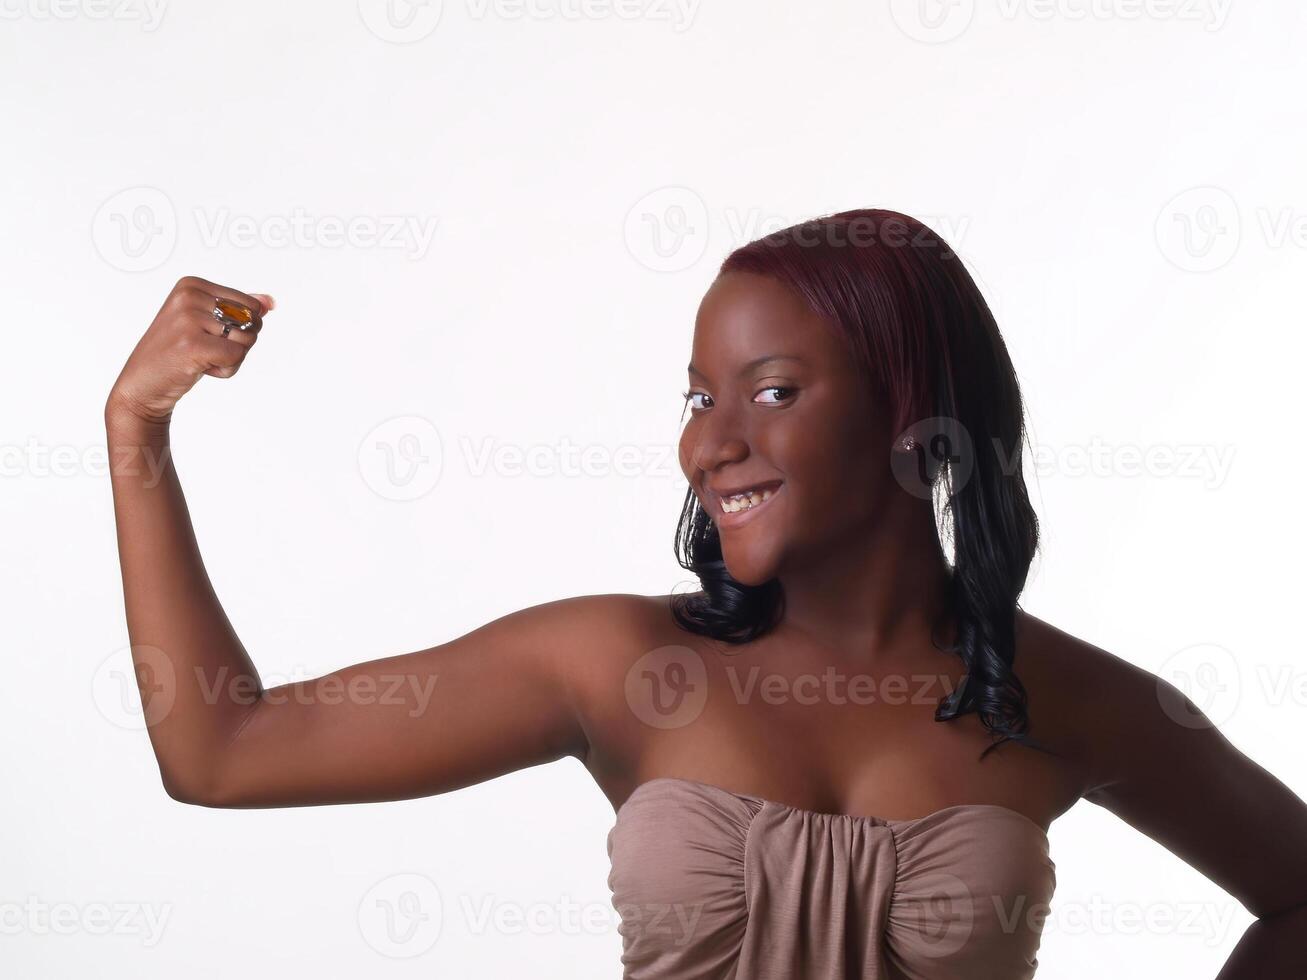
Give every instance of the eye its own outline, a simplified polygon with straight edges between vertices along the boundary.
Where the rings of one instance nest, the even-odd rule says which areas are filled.
[[[769,386],[761,390],[761,392],[782,392],[787,394],[791,393],[795,390],[792,388],[780,386]],[[771,404],[775,404],[786,399],[778,397],[775,401],[770,402]]]
[[[681,393],[683,398],[693,409],[708,407],[702,405],[698,405],[693,402],[694,397],[700,397],[709,399],[712,398],[705,393],[696,391],[685,391]]]

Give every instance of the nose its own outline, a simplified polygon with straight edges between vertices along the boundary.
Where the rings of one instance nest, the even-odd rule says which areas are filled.
[[[682,456],[687,464],[686,471],[693,478],[697,469],[709,473],[725,464],[740,462],[749,455],[748,441],[727,414],[714,409],[712,414],[687,427]]]

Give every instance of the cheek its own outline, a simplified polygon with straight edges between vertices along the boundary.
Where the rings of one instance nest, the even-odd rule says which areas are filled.
[[[696,441],[693,431],[694,426],[691,421],[682,432],[678,445],[678,458],[681,469],[687,480],[693,484],[694,477],[696,473],[695,458],[695,451]]]
[[[887,461],[878,459],[870,434],[850,426],[834,428],[825,420],[822,425],[787,426],[774,432],[771,437],[772,450],[792,481],[803,510],[816,520],[825,521],[822,513],[831,515],[857,507],[858,500],[868,501],[878,495],[878,488],[889,471]]]

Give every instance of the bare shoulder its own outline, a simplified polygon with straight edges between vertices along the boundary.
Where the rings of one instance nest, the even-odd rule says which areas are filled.
[[[1158,705],[1160,677],[1109,651],[1021,610],[1017,615],[1017,652],[1014,669],[1028,693],[1032,736],[1075,763],[1083,795],[1088,795],[1104,780],[1114,732],[1120,732],[1123,714],[1143,719]]]
[[[1087,697],[1094,694],[1121,693],[1129,689],[1140,690],[1156,683],[1157,676],[1104,649],[1054,626],[1020,609],[1017,615],[1017,650],[1016,669],[1021,678],[1047,688],[1042,693],[1051,700],[1061,691],[1064,696],[1058,707],[1071,707],[1076,703],[1084,703]]]
[[[536,618],[541,631],[565,640],[554,649],[554,670],[566,683],[578,708],[585,714],[598,715],[622,691],[625,674],[644,653],[667,642],[672,620],[668,606],[669,596],[653,596],[630,593],[607,593],[572,597],[542,604],[523,612]]]
[[[1255,915],[1266,916],[1307,903],[1307,805],[1283,782],[1238,749],[1185,693],[1169,680],[1023,613],[1019,618],[1016,670],[1031,694],[1033,735],[1042,727],[1075,752],[1084,772],[1083,798],[1105,808],[1191,865],[1236,897]]]
[[[606,683],[616,671],[624,671],[633,659],[656,643],[657,637],[665,635],[670,616],[667,606],[668,596],[650,596],[632,593],[607,593],[560,599],[534,608],[555,622],[567,622],[568,636],[574,638],[575,646],[566,651],[565,673],[577,684],[583,687]]]
[[[672,595],[647,595],[628,593],[616,593],[570,599],[558,609],[574,616],[582,627],[569,634],[580,637],[562,670],[574,708],[586,732],[588,748],[582,761],[602,787],[612,780],[620,780],[641,752],[648,733],[628,701],[631,679],[638,678],[641,660],[652,651],[675,643],[687,644],[695,640],[677,626],[671,611]]]

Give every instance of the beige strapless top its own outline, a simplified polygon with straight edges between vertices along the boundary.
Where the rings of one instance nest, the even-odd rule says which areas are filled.
[[[613,905],[621,918],[623,978],[631,980],[1024,980],[1034,976],[1042,928],[1057,879],[1046,832],[1028,816],[997,805],[971,804],[947,807],[917,819],[896,820],[811,811],[687,779],[659,777],[639,785],[618,811],[607,839]]]

